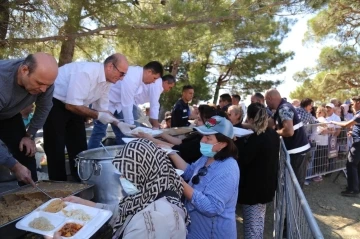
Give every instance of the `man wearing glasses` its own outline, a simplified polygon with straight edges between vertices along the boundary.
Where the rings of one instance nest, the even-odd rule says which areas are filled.
[[[123,81],[120,81],[112,86],[109,95],[109,106],[108,110],[118,119],[120,119],[129,124],[134,124],[134,120],[139,118],[138,112],[138,108],[136,105],[136,96],[142,94],[144,90],[142,86],[144,84],[151,84],[163,76],[163,68],[162,64],[156,61],[151,61],[143,67],[137,66],[130,66],[126,75]],[[100,143],[102,139],[106,134],[107,124],[97,119],[94,123],[94,128],[88,143],[88,149],[100,147]],[[124,144],[121,137],[124,137],[124,131],[112,126],[112,128],[116,136],[116,145]]]
[[[74,179],[79,180],[76,170],[74,160],[77,154],[87,149],[85,126],[84,122],[86,118],[91,118],[96,119],[104,123],[114,123],[124,130],[131,130],[127,124],[119,123],[115,117],[108,111],[108,106],[109,102],[108,97],[110,86],[123,79],[128,69],[128,61],[124,55],[117,53],[107,57],[104,63],[90,62],[75,62],[67,64],[59,68],[59,73],[55,82],[55,88],[53,98],[53,106],[45,123],[44,128],[44,148],[47,156],[49,177],[50,180],[65,181],[67,180],[65,165],[65,156],[64,151],[66,146],[68,153],[71,173]],[[88,107],[92,103],[92,110]]]

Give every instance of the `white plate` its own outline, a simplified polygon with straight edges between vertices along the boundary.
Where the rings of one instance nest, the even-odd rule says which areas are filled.
[[[184,173],[184,171],[179,169],[175,169],[177,174],[180,176]]]
[[[149,134],[155,137],[156,136],[160,135],[163,131],[161,130],[154,130],[150,128],[142,127],[136,127],[136,128],[132,130],[128,133],[125,133],[125,135],[129,136],[133,136],[133,134],[137,134],[139,131],[142,132]]]
[[[91,217],[91,221],[82,221],[70,218],[65,216],[62,211],[55,213],[49,213],[42,210],[52,201],[58,199],[52,199],[39,207],[32,212],[27,215],[21,220],[16,223],[16,228],[18,229],[32,232],[46,236],[53,237],[54,233],[59,230],[67,223],[73,222],[84,226],[72,237],[62,237],[65,239],[77,239],[90,238],[101,226],[105,224],[112,215],[111,211],[90,207],[83,205],[72,203],[66,202],[65,210],[69,210],[82,209]],[[35,219],[41,216],[47,218],[54,227],[54,229],[50,231],[44,231],[33,228],[29,226],[29,223]]]
[[[122,139],[125,143],[126,144],[134,140],[140,139],[138,138],[122,138]]]
[[[233,127],[234,131],[234,135],[238,137],[242,137],[255,133],[251,130],[245,129],[236,127]]]

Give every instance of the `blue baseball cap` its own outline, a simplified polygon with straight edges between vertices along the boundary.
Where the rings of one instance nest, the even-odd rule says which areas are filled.
[[[212,135],[218,133],[222,134],[227,137],[233,139],[234,135],[233,125],[230,121],[223,117],[218,116],[214,116],[210,118],[210,119],[206,121],[204,125],[198,127],[194,127],[197,131],[204,135]]]

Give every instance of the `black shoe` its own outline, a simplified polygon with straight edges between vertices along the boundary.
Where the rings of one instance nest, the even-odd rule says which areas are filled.
[[[345,190],[347,191],[342,191],[341,194],[342,196],[353,197],[357,197],[359,195],[359,191]]]

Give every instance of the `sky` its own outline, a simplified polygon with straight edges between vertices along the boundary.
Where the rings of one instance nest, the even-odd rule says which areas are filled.
[[[311,67],[316,65],[316,62],[321,50],[323,45],[314,42],[303,44],[304,35],[307,30],[307,21],[315,15],[309,14],[307,15],[297,15],[296,18],[298,21],[293,25],[291,30],[280,46],[281,51],[294,51],[295,54],[292,60],[287,61],[284,65],[286,66],[286,71],[280,75],[272,76],[274,80],[275,79],[280,79],[284,83],[277,87],[282,97],[286,97],[290,99],[289,95],[299,84],[292,79],[292,76],[297,72],[302,70],[306,67]],[[249,95],[245,101],[246,105],[250,104],[250,97]],[[225,93],[229,93],[229,91],[222,89],[219,95]]]

